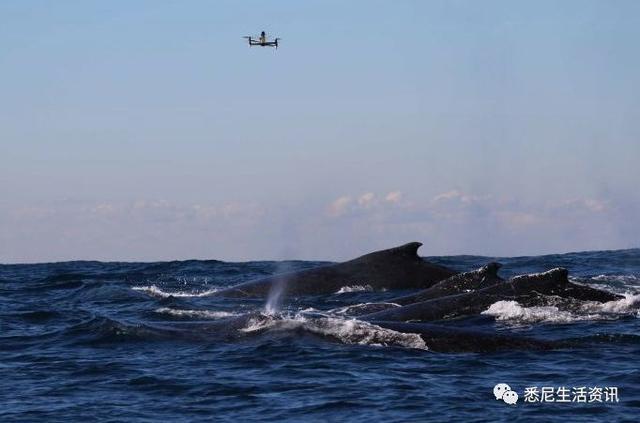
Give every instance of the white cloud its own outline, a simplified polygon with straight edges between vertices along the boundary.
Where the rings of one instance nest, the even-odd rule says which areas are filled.
[[[565,202],[563,204],[567,209],[582,210],[587,210],[591,212],[599,213],[607,211],[610,207],[608,202],[594,199],[590,198],[580,198],[576,199],[572,199]]]
[[[422,254],[479,254],[512,255],[575,250],[635,247],[640,234],[637,210],[632,202],[625,207],[608,199],[580,198],[543,203],[521,198],[471,194],[456,189],[435,196],[406,198],[402,192],[346,194],[336,198],[327,205],[312,202],[285,208],[270,208],[253,201],[185,204],[143,199],[126,203],[103,201],[93,203],[61,202],[0,209],[0,248],[0,262],[82,259],[167,259],[197,257],[209,257],[223,259],[270,259],[285,246],[293,245],[291,258],[334,259],[348,258],[355,251],[363,252],[413,240],[425,242]]]
[[[330,204],[328,208],[328,212],[329,216],[334,217],[338,217],[344,214],[347,210],[352,201],[351,197],[347,196],[341,196],[335,200]]]
[[[583,198],[552,202],[537,202],[524,198],[469,193],[458,190],[449,190],[430,198],[419,198],[404,200],[399,190],[379,197],[373,195],[354,197],[347,194],[333,202],[330,207],[334,212],[330,217],[349,216],[349,220],[338,220],[326,223],[328,230],[322,235],[372,242],[382,239],[387,240],[386,245],[409,240],[425,241],[425,254],[482,254],[513,255],[591,249],[619,248],[637,245],[632,235],[621,230],[620,225],[626,220],[620,216],[621,209],[612,207],[610,200]]]
[[[390,192],[385,196],[385,200],[392,203],[397,203],[402,200],[402,192],[398,191],[393,191],[391,192]]]
[[[370,192],[362,195],[358,198],[358,205],[367,208],[365,207],[370,207],[373,203],[376,195]]]
[[[483,203],[488,201],[492,201],[492,197],[490,195],[480,196],[468,194],[462,192],[458,190],[452,190],[436,195],[433,199],[433,203],[446,203],[457,202],[465,204],[478,204]]]
[[[463,195],[457,190],[452,190],[436,195],[433,200],[437,202],[440,201],[454,199],[459,198]]]
[[[329,216],[334,218],[348,215],[352,217],[364,217],[367,215],[383,213],[400,204],[403,194],[399,191],[394,191],[380,197],[372,192],[367,192],[358,196],[354,196],[346,195],[339,197],[331,202],[327,208]]]
[[[107,203],[101,203],[96,206],[91,208],[91,212],[96,214],[103,215],[112,215],[118,212],[119,211],[117,207],[113,204]]]

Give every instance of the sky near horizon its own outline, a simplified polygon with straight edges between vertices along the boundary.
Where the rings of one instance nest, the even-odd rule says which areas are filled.
[[[338,260],[411,241],[423,241],[422,255],[467,254],[510,256],[640,246],[640,2],[632,1],[215,1],[4,1],[0,3],[0,263],[57,261],[84,259],[139,261],[202,258],[229,260],[274,259],[317,259]],[[263,31],[282,38],[280,49],[249,48],[241,37]]]

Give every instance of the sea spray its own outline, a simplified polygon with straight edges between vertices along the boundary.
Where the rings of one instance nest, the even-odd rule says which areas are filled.
[[[287,283],[287,273],[291,271],[290,266],[287,262],[279,262],[276,269],[276,274],[282,274],[278,277],[277,277],[271,286],[265,306],[265,313],[268,315],[275,315],[280,309],[283,295],[285,291]]]
[[[281,305],[282,299],[282,295],[284,291],[286,284],[286,279],[283,277],[275,280],[270,289],[265,306],[265,313],[269,315],[275,315],[279,310]]]
[[[161,298],[178,297],[182,297],[186,298],[193,297],[204,297],[212,295],[220,289],[216,288],[209,289],[202,291],[191,291],[193,292],[185,291],[165,291],[161,288],[153,284],[154,285],[142,286],[133,286],[131,289],[135,291],[140,291],[152,296]]]

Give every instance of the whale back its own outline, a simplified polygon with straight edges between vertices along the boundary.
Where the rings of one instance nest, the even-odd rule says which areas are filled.
[[[367,320],[418,321],[433,321],[450,317],[477,314],[485,310],[493,303],[504,300],[521,300],[534,297],[540,294],[548,296],[554,295],[582,300],[597,301],[609,301],[623,298],[614,294],[569,282],[567,269],[561,268],[556,268],[545,272],[519,276],[513,278],[473,292],[447,296],[424,301],[365,315],[360,318]]]
[[[322,266],[297,272],[285,273],[247,282],[217,293],[221,296],[266,296],[275,284],[281,286],[284,294],[297,296],[304,295],[314,295],[334,293],[344,287],[357,285],[368,286],[375,290],[396,289],[423,289],[431,286],[440,281],[456,274],[454,270],[428,262],[418,256],[418,250],[422,244],[418,242],[412,242],[400,246],[367,254],[346,262]]]
[[[468,272],[458,274],[450,277],[437,283],[431,287],[414,294],[390,299],[389,302],[402,305],[406,305],[442,297],[464,293],[477,290],[497,284],[504,281],[498,274],[498,270],[502,267],[502,264],[495,262],[491,262],[486,265],[478,269]]]
[[[340,278],[356,278],[359,285],[369,285],[375,289],[414,289],[427,288],[458,273],[453,270],[424,260],[418,254],[418,250],[423,244],[418,242],[411,242],[398,247],[374,252],[334,266]]]
[[[411,242],[406,244],[388,249],[372,252],[343,263],[344,264],[355,263],[370,264],[393,261],[413,261],[422,260],[418,254],[418,250],[423,244],[419,242]]]

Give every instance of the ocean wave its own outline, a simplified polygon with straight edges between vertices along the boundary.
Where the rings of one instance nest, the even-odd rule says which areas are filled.
[[[603,289],[613,290],[618,293],[625,292],[638,292],[640,289],[640,277],[633,274],[603,274],[590,278],[587,282],[587,284],[597,288]]]
[[[635,275],[610,275],[602,274],[592,278],[593,280],[600,281],[609,282],[613,281],[616,282],[635,283],[636,285],[640,283],[640,277]]]
[[[327,314],[331,315],[346,316],[350,316],[366,314],[386,310],[391,308],[400,307],[400,305],[394,303],[382,302],[376,303],[363,303],[341,307],[333,309],[327,311]]]
[[[603,290],[617,294],[634,293],[638,293],[640,290],[640,277],[633,274],[601,274],[593,277],[569,276],[571,282],[587,286],[593,288]]]
[[[21,319],[33,323],[38,323],[48,321],[54,319],[60,318],[64,316],[64,314],[58,311],[50,310],[34,310],[32,311],[25,311],[7,314],[3,316],[6,317]]]
[[[345,286],[339,289],[335,294],[353,293],[356,292],[370,292],[374,291],[373,287],[370,285],[354,285],[350,286]]]
[[[531,324],[536,323],[570,323],[580,321],[613,320],[627,316],[635,316],[640,317],[640,295],[626,294],[624,299],[602,303],[590,302],[582,303],[578,309],[564,310],[554,305],[525,307],[515,301],[497,301],[481,314],[495,317],[499,321]]]
[[[175,309],[164,307],[155,310],[156,313],[167,314],[173,316],[191,318],[198,318],[217,319],[236,316],[239,314],[223,311],[199,310]]]
[[[525,307],[521,305],[516,301],[498,301],[490,305],[488,309],[482,312],[481,314],[495,317],[499,321],[505,321],[521,323],[568,323],[580,320],[589,320],[588,316],[577,316],[568,311],[563,311],[555,306],[543,306]]]
[[[353,319],[345,319],[328,317],[318,318],[309,318],[299,314],[292,317],[285,317],[261,314],[248,320],[246,326],[240,330],[245,333],[269,331],[293,331],[302,330],[314,334],[334,339],[345,344],[369,345],[374,346],[398,346],[417,349],[428,350],[427,345],[419,334],[403,333],[383,328],[373,324]]]
[[[106,343],[156,340],[167,339],[172,339],[175,334],[170,332],[164,333],[147,325],[138,323],[133,324],[102,316],[94,316],[94,317],[65,329],[64,332],[66,338],[75,344],[90,345]]]
[[[144,292],[152,296],[157,297],[163,298],[174,297],[205,297],[213,294],[219,290],[219,288],[216,288],[198,292],[179,291],[169,292],[163,290],[155,285],[151,285],[147,286],[136,286],[132,287],[133,290],[138,291]]]
[[[626,297],[619,300],[607,302],[605,303],[589,302],[583,305],[583,310],[594,313],[620,314],[623,315],[634,314],[640,318],[640,294],[622,294]]]

